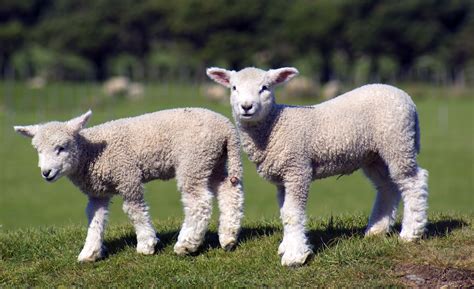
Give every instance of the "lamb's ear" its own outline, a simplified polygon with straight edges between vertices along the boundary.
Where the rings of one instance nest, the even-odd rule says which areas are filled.
[[[210,78],[216,82],[226,87],[230,88],[231,84],[230,83],[230,79],[232,75],[236,71],[231,71],[224,69],[215,67],[211,67],[206,70],[206,72],[209,78]]]
[[[286,82],[290,80],[299,74],[298,70],[296,68],[290,67],[286,67],[282,68],[276,69],[271,69],[267,71],[267,76],[268,82],[272,85],[277,85]]]
[[[24,136],[28,137],[33,138],[34,136],[37,132],[39,128],[39,125],[32,125],[28,126],[14,126],[14,130]]]
[[[90,110],[80,116],[75,118],[68,121],[67,122],[67,126],[71,128],[73,131],[77,132],[84,128],[87,122],[92,114],[92,111]]]

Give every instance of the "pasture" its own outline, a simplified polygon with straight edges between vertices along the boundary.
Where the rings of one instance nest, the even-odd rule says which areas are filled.
[[[21,83],[0,82],[0,160],[2,167],[0,174],[0,284],[57,285],[155,285],[173,284],[180,286],[216,284],[239,286],[272,285],[313,286],[318,285],[349,286],[395,284],[417,284],[399,279],[405,267],[415,264],[428,264],[434,268],[458,267],[471,279],[474,266],[472,254],[473,245],[474,135],[474,98],[467,89],[461,93],[451,89],[414,85],[401,85],[414,99],[420,115],[421,143],[420,165],[429,171],[429,206],[430,225],[429,238],[418,244],[400,244],[396,237],[363,239],[362,235],[375,193],[368,180],[359,172],[339,178],[332,178],[313,182],[307,209],[311,239],[317,254],[308,266],[295,270],[279,267],[279,259],[276,252],[281,233],[274,187],[258,176],[253,166],[243,154],[244,166],[245,211],[244,228],[239,248],[228,254],[216,246],[216,209],[212,225],[202,252],[194,257],[177,258],[172,251],[182,217],[182,209],[174,181],[156,181],[146,185],[146,194],[154,224],[163,243],[159,252],[150,258],[134,254],[134,234],[122,210],[120,197],[113,200],[110,216],[110,230],[106,231],[106,244],[109,248],[110,257],[96,264],[77,265],[75,261],[85,238],[86,218],[84,212],[86,197],[65,178],[51,184],[44,181],[37,166],[37,155],[29,140],[15,133],[11,126],[56,120],[65,120],[82,113],[91,107],[93,114],[89,126],[110,120],[169,108],[191,106],[205,107],[230,117],[230,105],[207,102],[196,84],[150,84],[146,86],[144,98],[138,101],[128,101],[122,98],[108,98],[103,95],[100,86],[94,83],[84,84],[57,83],[40,90],[31,90]],[[284,103],[311,104],[320,100],[298,99]],[[406,261],[415,256],[417,261]]]
[[[427,238],[415,243],[401,243],[396,236],[362,238],[367,216],[358,214],[346,214],[331,218],[311,218],[308,223],[310,241],[316,254],[307,265],[299,268],[282,267],[276,251],[282,236],[282,228],[278,219],[245,220],[238,247],[233,252],[226,252],[219,247],[214,223],[200,252],[194,256],[179,257],[174,254],[173,247],[177,237],[180,220],[175,218],[155,221],[162,242],[154,256],[142,256],[135,253],[136,240],[131,226],[113,225],[106,231],[105,244],[108,249],[108,255],[104,260],[91,264],[79,264],[75,260],[81,248],[86,231],[85,226],[73,225],[23,229],[0,234],[0,284],[7,287],[22,285],[45,287],[73,286],[84,287],[212,287],[240,288],[245,287],[336,287],[425,286],[431,288],[447,285],[451,287],[468,287],[474,285],[474,241],[473,216],[437,214],[430,216]]]

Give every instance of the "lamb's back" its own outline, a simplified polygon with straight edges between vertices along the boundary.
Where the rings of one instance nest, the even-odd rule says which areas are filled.
[[[215,131],[218,136],[223,128],[227,128],[231,127],[230,121],[222,116],[209,110],[198,108],[180,108],[176,109],[165,110],[149,113],[134,117],[124,118],[107,122],[81,131],[86,138],[97,141],[105,141],[111,144],[115,142],[128,142],[139,146],[145,148],[147,143],[152,143],[159,144],[160,140],[167,141],[179,141],[185,139],[191,141],[199,136],[201,132]],[[227,131],[222,133],[229,133]]]
[[[290,151],[287,155],[297,155],[298,150],[300,154],[310,156],[315,166],[321,169],[316,177],[323,177],[336,174],[349,173],[356,169],[380,150],[382,146],[398,141],[405,141],[407,135],[414,135],[416,112],[416,108],[411,99],[406,93],[392,86],[377,84],[364,86],[344,94],[334,99],[312,106],[301,107],[281,106],[280,120],[270,138],[276,143],[280,141],[281,145],[276,144],[271,146],[278,147],[278,155],[282,155],[282,151]]]
[[[164,171],[171,177],[174,169],[183,158],[189,158],[198,157],[205,158],[207,154],[216,154],[222,151],[222,147],[230,133],[234,133],[231,122],[223,116],[209,110],[198,108],[181,108],[160,111],[146,114],[135,117],[121,119],[112,121],[86,129],[82,133],[90,142],[104,143],[105,148],[100,157],[99,163],[105,163],[109,166],[137,166],[144,170]]]

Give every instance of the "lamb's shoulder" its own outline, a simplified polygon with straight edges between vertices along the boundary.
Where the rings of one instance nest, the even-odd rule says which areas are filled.
[[[278,183],[283,179],[286,170],[305,162],[305,153],[304,153],[307,134],[307,130],[303,125],[308,119],[304,114],[312,108],[301,108],[283,105],[279,105],[269,118],[267,122],[261,126],[240,128],[242,146],[252,162],[256,164],[258,173],[267,180]],[[300,115],[296,117],[292,116],[295,113]]]
[[[101,197],[113,195],[117,193],[115,189],[117,187],[117,183],[114,177],[116,173],[115,168],[108,160],[99,158],[93,158],[81,165],[79,171],[69,176],[69,178],[72,182],[75,185],[85,194],[92,197]]]
[[[136,172],[137,156],[131,147],[131,138],[129,132],[129,128],[122,122],[115,122],[117,123],[96,126],[82,130],[79,135],[77,140],[79,145],[79,164],[76,172],[69,176],[72,182],[88,195],[99,197],[117,193],[116,188],[127,174],[131,175]]]

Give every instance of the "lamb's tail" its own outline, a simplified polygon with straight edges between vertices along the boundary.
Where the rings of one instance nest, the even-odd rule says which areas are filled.
[[[227,168],[229,179],[232,183],[234,185],[238,184],[242,184],[243,171],[240,150],[240,141],[237,133],[234,127],[232,130],[227,140]]]

